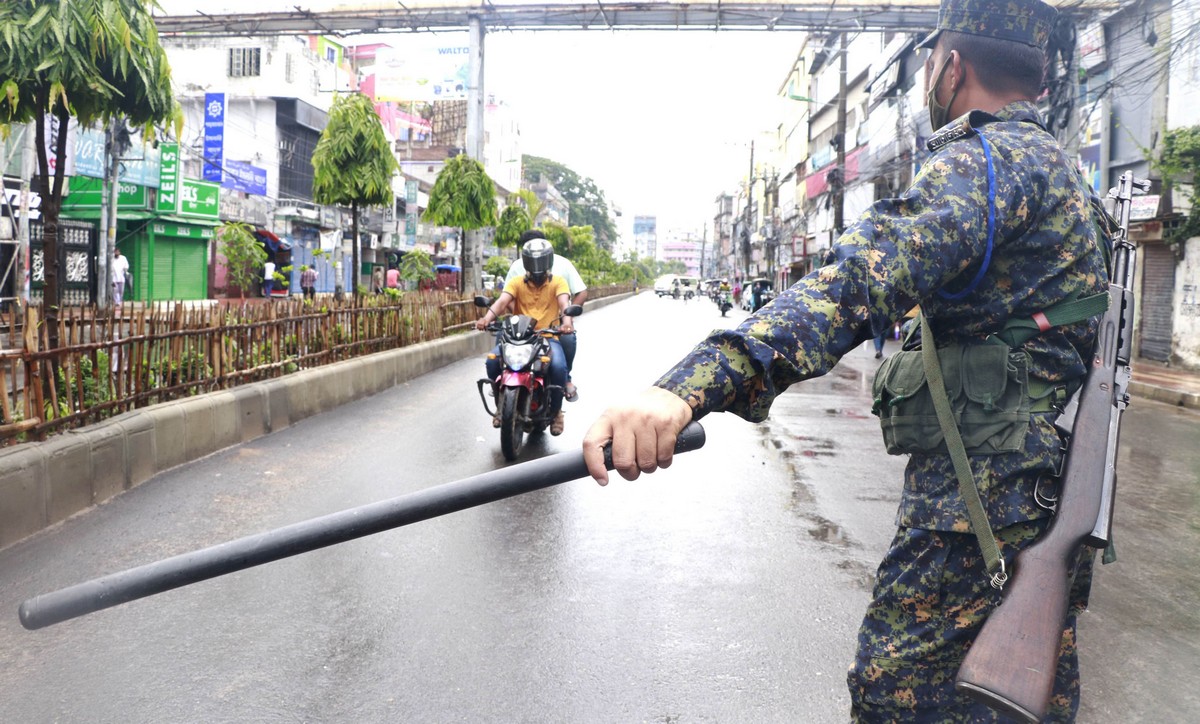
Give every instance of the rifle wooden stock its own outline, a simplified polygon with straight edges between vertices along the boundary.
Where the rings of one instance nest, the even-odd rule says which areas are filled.
[[[1018,555],[1001,604],[990,614],[963,661],[956,679],[956,687],[991,707],[1030,722],[1039,722],[1044,716],[1053,691],[1076,554],[1093,533],[1101,513],[1107,457],[1105,451],[1113,416],[1118,413],[1113,404],[1112,367],[1092,369],[1083,387],[1060,488],[1057,514],[1043,535]]]

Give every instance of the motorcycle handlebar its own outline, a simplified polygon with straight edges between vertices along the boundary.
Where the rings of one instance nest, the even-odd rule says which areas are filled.
[[[19,605],[19,618],[25,629],[34,630],[134,600],[295,555],[585,477],[589,474],[581,449],[556,454],[386,500],[346,510],[143,565],[28,599]],[[697,422],[691,422],[680,432],[674,449],[677,454],[701,448],[705,442],[705,432]],[[612,471],[611,446],[605,446],[605,467]]]
[[[534,330],[533,334],[536,336],[544,333],[563,334],[559,327],[549,327],[546,328]],[[498,321],[493,321],[485,326],[484,330],[476,330],[495,333],[500,331],[501,328]]]

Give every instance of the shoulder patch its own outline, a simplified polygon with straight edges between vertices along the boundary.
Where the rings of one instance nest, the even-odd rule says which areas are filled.
[[[995,116],[979,110],[973,110],[962,116],[938,130],[927,142],[927,149],[934,153],[952,142],[977,135],[977,127],[999,120]]]

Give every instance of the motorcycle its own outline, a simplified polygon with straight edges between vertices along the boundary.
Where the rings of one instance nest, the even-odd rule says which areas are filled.
[[[477,385],[485,411],[494,418],[499,417],[502,454],[510,462],[518,457],[526,434],[542,433],[555,418],[550,403],[551,391],[565,392],[561,387],[548,383],[545,377],[550,365],[551,353],[549,338],[556,336],[558,328],[536,329],[536,320],[526,315],[506,315],[487,326],[487,331],[498,334],[500,373],[496,379],[480,378]],[[565,316],[576,317],[583,313],[580,305],[566,307]],[[490,301],[481,295],[474,299],[475,306],[487,308]],[[489,407],[489,391],[494,407]]]
[[[729,311],[733,308],[732,295],[730,291],[723,291],[719,293],[717,303],[719,307],[722,317],[725,317]]]

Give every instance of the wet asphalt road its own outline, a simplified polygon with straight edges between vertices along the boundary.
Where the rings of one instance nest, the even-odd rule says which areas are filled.
[[[707,418],[707,448],[678,458],[672,469],[632,483],[617,479],[606,489],[579,481],[209,581],[31,633],[18,626],[15,607],[30,595],[186,551],[503,466],[498,439],[473,390],[483,361],[464,361],[409,384],[304,422],[288,430],[184,466],[0,554],[0,722],[330,721],[335,722],[840,722],[848,717],[844,675],[876,562],[891,536],[903,460],[884,456],[868,396],[875,360],[859,349],[828,377],[798,386],[780,398],[768,423],[756,426],[722,414]],[[1193,721],[1200,710],[1200,576],[1194,566],[1200,535],[1200,415],[1145,401],[1131,408],[1124,431],[1117,520],[1121,563],[1099,570],[1090,612],[1081,623],[1086,722]],[[531,444],[521,458],[576,448],[588,424],[610,400],[648,384],[707,330],[727,323],[707,301],[678,302],[645,294],[580,319],[579,402],[568,405],[567,432]]]

